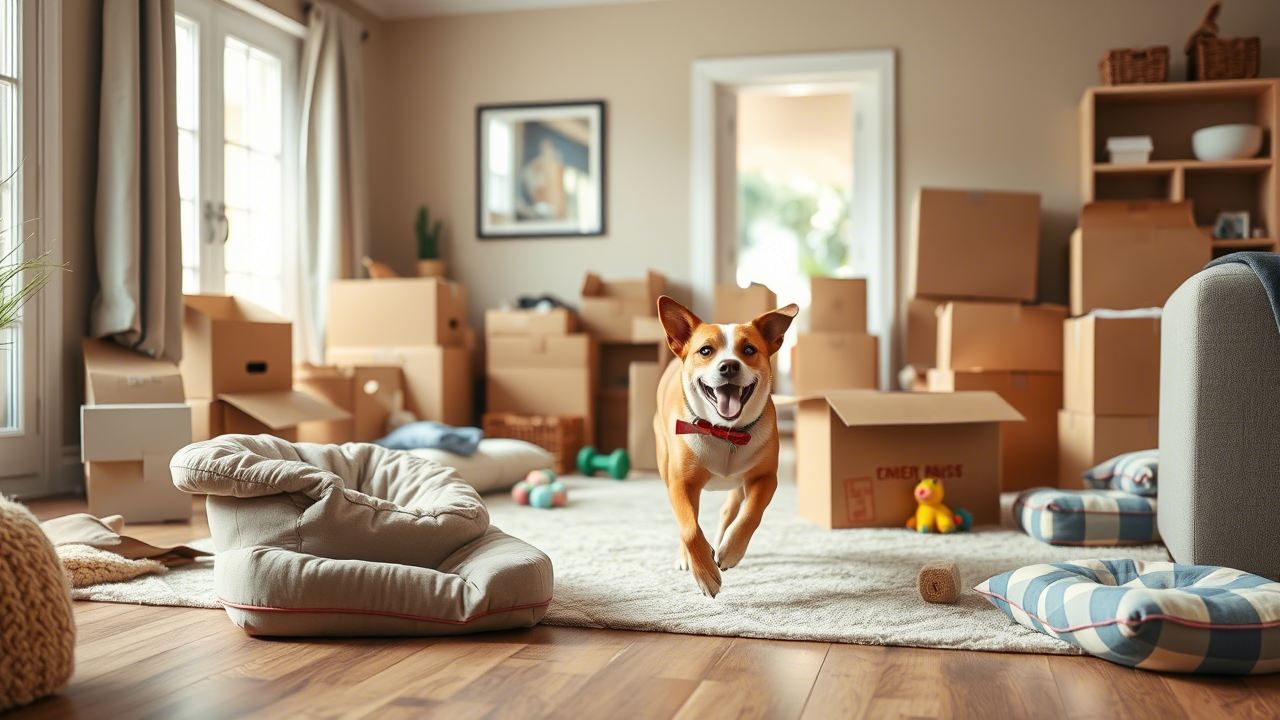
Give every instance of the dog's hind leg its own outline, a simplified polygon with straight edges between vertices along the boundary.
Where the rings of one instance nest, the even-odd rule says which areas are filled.
[[[719,548],[729,526],[737,517],[744,496],[742,488],[738,487],[728,492],[726,499],[721,509],[718,530],[712,548]]]

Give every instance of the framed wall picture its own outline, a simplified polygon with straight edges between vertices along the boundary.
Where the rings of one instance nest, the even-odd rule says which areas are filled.
[[[599,236],[605,233],[605,106],[603,101],[479,106],[477,112],[477,233],[481,239],[550,237]]]

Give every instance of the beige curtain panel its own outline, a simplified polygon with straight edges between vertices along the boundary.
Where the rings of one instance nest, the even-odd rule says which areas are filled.
[[[295,358],[318,365],[324,360],[324,335],[327,318],[327,285],[334,279],[354,277],[367,250],[368,216],[366,187],[367,172],[362,82],[362,27],[353,17],[328,3],[316,2],[309,11],[308,29],[303,48],[302,77],[301,148],[302,194],[298,316],[295,325]]]
[[[99,289],[91,311],[91,333],[157,357],[180,360],[182,314],[180,213],[176,108],[176,74],[173,0],[104,0],[103,5],[103,36],[99,155],[95,225]]]

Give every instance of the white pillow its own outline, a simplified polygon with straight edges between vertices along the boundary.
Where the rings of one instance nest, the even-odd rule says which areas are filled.
[[[443,465],[455,468],[463,479],[478,492],[483,493],[505,490],[524,478],[530,471],[550,468],[555,464],[553,455],[541,447],[525,441],[505,438],[491,438],[480,441],[477,451],[469,457],[454,454],[447,451],[435,449],[419,449],[408,451],[412,455],[432,460]]]

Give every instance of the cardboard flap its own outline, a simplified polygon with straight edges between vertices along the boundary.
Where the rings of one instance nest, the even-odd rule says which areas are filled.
[[[109,342],[86,338],[82,345],[86,373],[87,399],[89,404],[183,403],[185,397],[182,378],[177,364],[164,359],[153,358]]]
[[[1191,201],[1174,202],[1166,201],[1098,201],[1085,205],[1081,212],[1079,225],[1085,231],[1106,228],[1195,228]]]
[[[218,399],[222,400],[251,416],[274,430],[280,430],[294,427],[302,422],[315,421],[341,420],[351,418],[350,413],[301,391],[286,390],[265,392],[220,394]]]
[[[186,404],[124,404],[81,406],[81,462],[122,462],[143,460],[146,455],[166,455],[166,460],[192,440],[192,410]]]
[[[184,306],[218,321],[290,324],[289,320],[266,309],[232,296],[220,295],[183,295]]]
[[[782,398],[788,404],[821,398],[826,400],[844,424],[848,426],[915,425],[1024,421],[1024,417],[996,393],[987,391],[944,393],[880,392],[868,390],[849,390],[795,398]]]
[[[594,273],[588,272],[585,277],[581,295],[585,297],[593,297],[603,295],[603,281],[600,276]]]
[[[666,343],[665,331],[659,318],[655,316],[644,316],[632,318],[632,341],[636,343],[659,343],[665,347]]]

